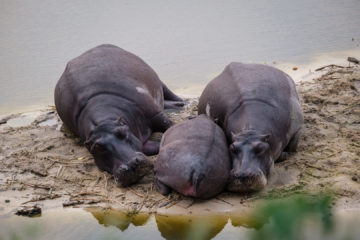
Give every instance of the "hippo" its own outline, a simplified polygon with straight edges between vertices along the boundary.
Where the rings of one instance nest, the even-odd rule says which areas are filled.
[[[163,113],[164,107],[180,107],[183,103],[182,99],[169,90],[149,65],[133,54],[113,45],[105,44],[91,49],[79,56],[68,62],[65,70],[58,82],[55,89],[55,103],[58,114],[66,126],[83,141],[86,147],[93,156],[96,164],[101,170],[111,173],[118,185],[125,187],[138,181],[153,168],[153,163],[144,155],[153,155],[159,152],[159,142],[149,141],[149,137],[154,131],[163,132],[174,123]]]
[[[227,183],[229,176],[231,163],[225,135],[222,129],[213,122],[210,118],[205,115],[200,115],[193,119],[184,121],[173,126],[166,131],[162,137],[160,145],[160,151],[155,164],[155,182],[161,194],[166,195],[173,189],[186,196],[190,196],[196,198],[207,199],[215,196],[223,190]]]
[[[244,192],[259,191],[265,187],[271,174],[275,161],[284,160],[287,152],[296,152],[303,120],[303,115],[294,81],[285,73],[275,68],[259,64],[246,64],[234,62],[226,66],[223,72],[208,84],[201,95],[198,106],[198,114],[205,114],[213,119],[225,132],[228,142],[232,165],[229,182],[227,190],[237,192]]]

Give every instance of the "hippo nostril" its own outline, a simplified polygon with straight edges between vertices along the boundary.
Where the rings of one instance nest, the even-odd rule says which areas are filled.
[[[238,179],[242,182],[246,184],[248,183],[252,183],[252,182],[256,181],[262,177],[262,175],[263,175],[261,170],[257,170],[253,169],[252,170],[248,170],[240,173],[239,175],[238,173]]]
[[[133,160],[134,163],[136,163],[134,164],[138,166],[139,165],[146,160],[143,158],[135,157]]]
[[[240,173],[236,171],[232,170],[231,169],[230,175],[234,178],[238,178],[240,175]]]
[[[123,164],[121,164],[119,168],[119,171],[128,171],[129,169],[129,167],[127,165]]]
[[[237,174],[239,175],[237,176],[240,181],[244,183],[246,183],[251,179],[251,175],[246,173],[239,173],[241,174]]]

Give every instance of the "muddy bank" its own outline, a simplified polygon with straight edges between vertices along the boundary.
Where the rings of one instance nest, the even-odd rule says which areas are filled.
[[[153,184],[154,173],[147,174],[141,182],[129,188],[118,188],[110,174],[98,170],[91,156],[79,140],[65,129],[53,108],[30,114],[16,114],[0,119],[0,214],[9,212],[21,206],[32,206],[36,204],[43,208],[96,206],[118,208],[133,212],[142,211],[164,213],[208,213],[239,212],[251,210],[254,203],[263,199],[280,198],[299,192],[309,192],[315,194],[319,192],[332,192],[337,200],[336,209],[341,210],[360,209],[360,70],[359,66],[345,67],[334,66],[322,69],[323,75],[311,81],[298,82],[297,87],[300,95],[305,116],[305,122],[298,152],[290,155],[287,161],[275,165],[275,171],[268,187],[264,191],[254,194],[236,194],[225,192],[210,201],[199,201],[184,197],[174,193],[166,197],[159,194]],[[176,123],[197,114],[197,98],[188,99],[188,104],[184,110],[167,113]],[[162,134],[154,134],[153,139],[160,139]],[[150,157],[154,162],[157,157]]]

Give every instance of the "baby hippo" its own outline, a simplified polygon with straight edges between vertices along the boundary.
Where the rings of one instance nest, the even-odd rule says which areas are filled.
[[[160,151],[155,166],[156,184],[161,194],[166,195],[173,189],[183,195],[197,198],[206,199],[213,197],[220,193],[224,188],[228,180],[230,169],[230,159],[225,135],[221,128],[205,115],[200,115],[194,119],[188,120],[175,125],[168,129],[163,136],[160,145]]]

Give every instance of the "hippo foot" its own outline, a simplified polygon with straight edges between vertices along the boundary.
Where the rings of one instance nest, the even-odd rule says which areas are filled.
[[[280,156],[276,161],[278,164],[278,162],[282,162],[286,160],[289,154],[286,152],[282,152]]]
[[[157,187],[159,191],[162,195],[168,195],[171,191],[171,189],[167,186],[158,180],[156,180],[155,184]]]
[[[160,142],[159,142],[148,140],[143,146],[143,153],[148,156],[150,156],[155,155],[159,153]]]
[[[296,152],[297,150],[298,145],[301,133],[301,132],[299,129],[293,136],[286,147],[285,146],[285,151],[288,152]]]

